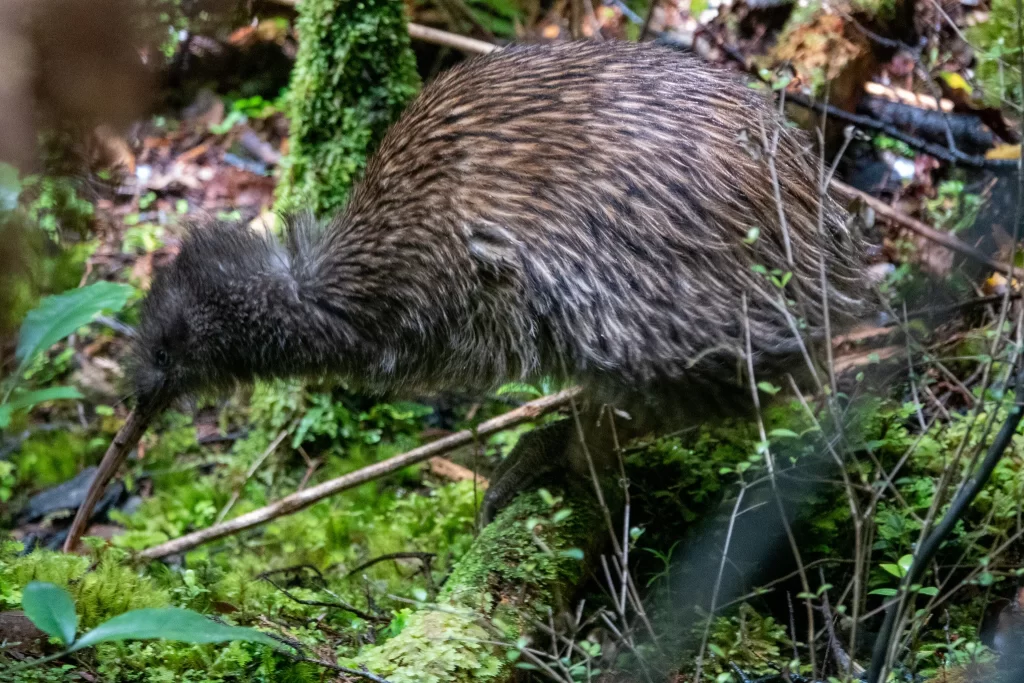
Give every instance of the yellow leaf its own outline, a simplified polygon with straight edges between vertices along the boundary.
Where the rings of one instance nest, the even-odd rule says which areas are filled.
[[[985,158],[992,160],[1012,160],[1019,159],[1021,154],[1021,144],[1013,145],[1003,144],[997,146],[986,152]]]
[[[954,90],[961,90],[969,94],[972,93],[972,87],[967,82],[959,73],[951,72],[942,72],[940,75],[949,87]]]

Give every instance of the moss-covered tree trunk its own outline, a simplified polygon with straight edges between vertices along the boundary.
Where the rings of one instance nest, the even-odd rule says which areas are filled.
[[[400,615],[393,626],[402,630],[382,644],[365,648],[356,661],[391,683],[503,683],[513,680],[516,667],[507,654],[519,636],[534,632],[533,618],[546,622],[548,606],[557,614],[572,598],[607,538],[603,517],[592,492],[582,490],[551,506],[537,492],[519,496],[483,531],[467,554],[456,565],[436,603]],[[559,509],[571,509],[571,515],[559,522]]]
[[[285,161],[276,208],[285,212],[310,208],[320,217],[342,208],[352,184],[364,167],[368,152],[377,146],[384,132],[419,89],[420,81],[409,42],[402,0],[301,0],[298,19],[299,49],[291,80],[289,153]]]

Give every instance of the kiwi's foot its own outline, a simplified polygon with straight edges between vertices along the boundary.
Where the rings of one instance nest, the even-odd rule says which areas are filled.
[[[572,433],[573,419],[563,419],[534,429],[523,435],[493,475],[481,507],[481,520],[483,525],[489,524],[500,510],[506,506],[515,496],[546,475],[558,471],[565,471],[567,464],[567,453]]]

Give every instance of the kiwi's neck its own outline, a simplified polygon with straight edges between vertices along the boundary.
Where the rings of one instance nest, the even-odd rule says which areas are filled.
[[[246,327],[238,331],[249,342],[237,345],[241,349],[249,349],[252,374],[259,377],[320,376],[328,375],[350,375],[352,360],[361,355],[361,346],[351,324],[345,318],[336,302],[329,306],[318,296],[288,282],[260,274],[248,290],[254,299],[243,317]]]

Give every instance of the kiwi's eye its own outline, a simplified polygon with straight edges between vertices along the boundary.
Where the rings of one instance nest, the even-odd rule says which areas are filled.
[[[165,369],[169,366],[170,360],[169,356],[164,349],[157,349],[154,355],[154,361],[158,368]]]

